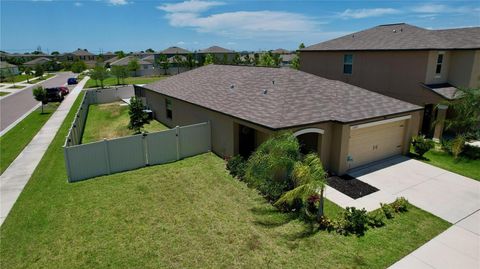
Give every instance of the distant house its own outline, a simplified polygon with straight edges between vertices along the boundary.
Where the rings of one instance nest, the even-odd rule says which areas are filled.
[[[197,53],[200,57],[200,62],[203,62],[206,56],[206,55],[210,54],[213,55],[218,63],[231,63],[233,60],[235,56],[236,52],[233,50],[226,49],[218,46],[211,46],[211,47],[201,50],[200,49]]]
[[[51,59],[44,57],[41,57],[34,59],[30,61],[24,63],[23,65],[28,67],[32,67],[32,68],[38,65],[43,65],[47,63],[52,61]]]
[[[111,52],[108,52],[104,53],[98,56],[101,56],[105,62],[106,61],[109,60],[117,56],[115,55],[117,54],[115,54]]]
[[[292,52],[288,50],[281,48],[277,48],[279,49],[272,50],[271,53],[276,54],[281,54],[279,55],[286,54],[291,54]]]
[[[153,64],[149,62],[142,59],[140,59],[134,56],[127,56],[111,63],[110,66],[123,66],[127,67],[129,63],[133,60],[137,60],[138,64],[139,64],[140,68],[135,72],[132,71],[132,75],[139,76],[149,76],[154,75],[159,72],[154,72],[156,71]]]
[[[462,87],[475,88],[480,87],[480,27],[437,30],[430,30],[403,23],[378,26],[310,46],[300,50],[300,70],[330,79],[342,81],[424,107],[424,111],[421,132],[429,137],[441,139],[443,130],[443,120],[447,115],[448,106],[441,104],[446,100],[456,99],[455,90]]]
[[[150,62],[151,63],[155,65],[155,58],[156,58],[154,54],[151,54],[149,55],[142,58],[140,58],[144,61]]]
[[[170,47],[164,50],[160,51],[160,55],[161,54],[168,56],[166,57],[169,58],[176,55],[186,55],[192,53],[192,52],[185,49],[179,47],[173,46],[174,47]]]
[[[17,66],[4,61],[0,61],[0,76],[3,78],[7,76],[8,75],[17,75],[20,73],[18,68]]]
[[[288,54],[284,54],[280,55],[281,61],[281,66],[290,66],[293,60],[296,56],[296,54],[292,53]]]
[[[135,87],[135,94],[143,99],[159,121],[170,127],[186,125],[209,121],[211,125],[211,137],[212,151],[221,156],[227,157],[239,154],[247,158],[260,144],[273,135],[285,131],[290,131],[298,138],[303,153],[314,152],[319,155],[325,168],[337,174],[344,174],[350,169],[393,156],[408,153],[411,136],[417,134],[422,107],[366,90],[340,81],[327,79],[290,68],[275,68],[211,64],[149,84]]]
[[[59,57],[63,61],[75,61],[79,60],[84,61],[87,65],[87,66],[91,67],[95,66],[98,56],[92,53],[85,49],[80,49],[80,48],[75,51],[69,53],[65,53]]]

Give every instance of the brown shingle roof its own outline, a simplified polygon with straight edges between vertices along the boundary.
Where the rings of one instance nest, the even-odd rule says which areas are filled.
[[[191,53],[191,52],[185,49],[179,47],[173,46],[174,47],[170,47],[160,52],[162,54],[187,54]]]
[[[210,53],[234,53],[234,51],[232,50],[227,49],[217,46],[211,46],[211,47],[201,50],[197,53],[203,54]]]
[[[79,49],[77,49],[77,50],[71,53],[72,54],[78,56],[91,56],[95,54],[89,52],[85,50]]]
[[[52,60],[45,57],[40,57],[24,63],[24,65],[30,65],[43,64],[47,62],[49,62]]]
[[[145,61],[134,56],[127,56],[111,63],[109,64],[112,66],[126,66],[130,63],[129,62],[135,59],[137,60],[138,64],[143,65],[151,65],[152,63]]]
[[[444,98],[448,100],[453,100],[461,97],[461,91],[460,91],[455,87],[447,83],[444,83],[440,84],[428,84],[430,85],[423,84],[422,86],[440,95]]]
[[[0,61],[0,68],[10,68],[17,67],[17,66],[4,61]]]
[[[435,49],[476,49],[480,48],[480,27],[463,28],[440,30],[430,30],[403,23],[398,24],[382,25],[365,30],[327,41],[301,49],[301,51],[328,51],[351,50],[412,50]]]
[[[273,54],[289,54],[292,52],[282,48],[279,48],[271,51]]]
[[[421,107],[392,98],[341,82],[327,79],[289,68],[274,68],[239,66],[215,65],[207,65],[142,87],[210,109],[274,129],[278,129],[326,121],[350,122],[420,109]]]

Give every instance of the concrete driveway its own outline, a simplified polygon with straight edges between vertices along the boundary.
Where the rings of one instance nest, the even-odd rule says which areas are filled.
[[[408,199],[410,203],[443,219],[454,225],[390,267],[395,269],[410,268],[480,268],[480,182],[430,165],[425,163],[402,156],[398,156],[367,167],[360,168],[350,172],[349,174],[379,189],[379,191],[355,200],[331,188],[327,188],[326,197],[343,207],[352,206],[359,208],[365,208],[370,211],[379,207],[379,203],[391,202],[398,197],[402,196]]]

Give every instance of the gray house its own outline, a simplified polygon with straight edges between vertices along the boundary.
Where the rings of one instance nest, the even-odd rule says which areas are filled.
[[[150,76],[155,75],[159,72],[154,68],[154,65],[150,62],[138,58],[134,56],[128,56],[123,58],[122,58],[110,63],[110,66],[128,66],[128,65],[131,61],[136,60],[140,66],[139,70],[135,71],[137,72],[132,72],[132,75],[139,76]]]
[[[19,70],[17,66],[4,61],[0,61],[0,77],[3,78],[4,78],[9,75],[17,75],[19,74]]]

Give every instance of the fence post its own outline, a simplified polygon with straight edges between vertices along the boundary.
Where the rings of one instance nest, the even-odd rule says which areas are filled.
[[[208,150],[211,151],[212,149],[212,137],[211,135],[212,131],[211,122],[210,119],[207,123],[208,133],[208,140],[209,144],[208,145]]]
[[[179,134],[180,136],[180,131],[179,126],[177,126],[175,127],[176,135],[176,148],[177,156],[177,160],[180,160],[180,139]]]
[[[108,140],[105,137],[103,141],[104,141],[105,157],[106,155],[105,160],[108,174],[111,174],[110,162],[109,157]]]
[[[148,133],[144,132],[142,134],[142,141],[143,151],[145,166],[149,166],[149,151],[147,141],[147,137]]]
[[[71,174],[70,164],[68,151],[67,146],[62,147],[64,148],[64,154],[66,166],[67,174],[67,181],[70,182],[72,181]]]

